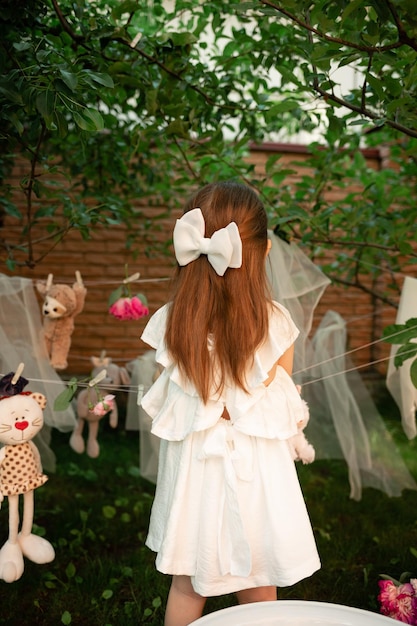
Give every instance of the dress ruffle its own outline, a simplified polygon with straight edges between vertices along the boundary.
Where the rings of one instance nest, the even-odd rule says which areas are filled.
[[[248,393],[241,389],[226,387],[220,397],[213,393],[206,404],[200,399],[196,390],[190,381],[184,379],[176,365],[172,362],[164,341],[167,315],[169,305],[165,305],[154,314],[142,334],[142,339],[156,350],[156,361],[164,368],[160,376],[142,399],[142,406],[152,419],[152,433],[161,438],[170,441],[181,441],[192,432],[202,431],[211,428],[221,417],[226,406],[235,429],[245,434],[267,438],[286,439],[297,433],[297,422],[303,419],[303,405],[299,394],[291,378],[283,368],[278,366],[273,380],[267,387],[263,384],[268,378],[268,373],[277,361],[292,344],[298,335],[298,330],[292,321],[287,310],[281,305],[274,303],[269,326],[268,338],[255,354],[253,366],[247,375]]]

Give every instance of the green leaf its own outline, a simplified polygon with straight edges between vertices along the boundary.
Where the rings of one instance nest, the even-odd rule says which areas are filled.
[[[268,119],[272,119],[278,115],[278,114],[286,112],[291,111],[299,107],[299,103],[297,101],[290,99],[286,99],[272,106],[267,112]]]
[[[78,382],[76,378],[72,378],[69,382],[67,388],[60,393],[56,398],[54,402],[54,410],[58,411],[61,410],[66,410],[74,397],[77,389],[77,384]]]
[[[62,391],[56,398],[54,402],[54,410],[57,411],[62,411],[67,409],[73,398],[73,395],[69,389],[65,389],[67,390]]]
[[[31,47],[31,43],[27,41],[20,41],[22,42],[17,42],[13,43],[13,47],[19,52],[25,51],[30,49]]]
[[[383,101],[385,100],[385,95],[383,87],[383,85],[380,79],[376,77],[369,73],[367,73],[366,76],[367,81],[380,100]]]
[[[417,344],[411,342],[402,345],[397,351],[394,358],[394,364],[396,368],[400,367],[403,363],[411,358],[415,357],[417,354]]]
[[[22,219],[22,214],[18,207],[16,206],[12,203],[7,201],[4,201],[1,203],[5,212],[9,215],[13,217],[18,219]]]
[[[102,594],[102,598],[106,600],[111,598],[113,595],[113,591],[110,589],[105,589]]]
[[[23,103],[22,95],[11,87],[12,86],[5,84],[7,85],[0,85],[0,93],[1,93],[11,102],[15,104],[22,105]]]
[[[10,119],[14,127],[17,131],[19,135],[22,135],[24,131],[24,126],[22,122],[15,113],[10,116]]]
[[[66,119],[64,115],[60,112],[56,110],[54,112],[54,119],[57,129],[58,133],[60,137],[65,137],[68,133],[68,124]]]
[[[125,296],[126,296],[126,287],[123,285],[121,285],[112,292],[109,297],[108,301],[108,305],[109,307],[113,305],[117,300]]]
[[[102,117],[99,112],[92,109],[84,109],[82,113],[75,111],[73,113],[74,120],[79,127],[83,130],[91,132],[93,131],[102,130],[104,127],[104,122]]]
[[[394,345],[399,344],[407,343],[412,339],[417,338],[417,318],[411,318],[403,324],[395,324],[389,325],[384,328],[382,337],[384,341]]]
[[[74,577],[76,572],[76,570],[75,566],[71,561],[67,566],[65,570],[66,575],[68,579],[70,579]]]
[[[137,293],[136,295],[141,301],[144,305],[148,305],[148,301],[146,296],[142,293]]]
[[[102,507],[102,510],[103,514],[106,519],[112,519],[116,516],[117,512],[115,507],[108,505],[106,505]]]
[[[54,94],[49,90],[44,90],[37,95],[36,102],[36,106],[40,114],[45,118],[51,118],[54,111]]]
[[[117,19],[121,18],[122,15],[126,13],[131,13],[135,12],[138,7],[137,4],[137,0],[124,0],[124,1],[115,6],[112,10],[112,18]]]
[[[175,46],[183,46],[195,43],[198,39],[194,34],[190,32],[177,33],[169,33],[168,36],[172,41]]]
[[[417,389],[417,359],[415,359],[412,363],[410,367],[410,376],[413,384]]]
[[[99,131],[104,129],[104,121],[101,115],[98,111],[94,109],[89,108],[84,110],[84,115],[86,118],[91,120],[95,127],[95,130]]]
[[[157,112],[158,108],[158,90],[156,89],[151,89],[146,91],[145,98],[146,107],[147,111],[151,114],[155,114]]]
[[[105,73],[100,73],[89,70],[84,70],[84,75],[91,79],[93,81],[104,86],[112,88],[114,87],[114,82],[112,78],[109,74]]]
[[[351,1],[347,3],[347,5],[343,11],[341,18],[345,21],[348,16],[359,8],[362,8],[363,4],[363,0],[349,0]]]
[[[61,617],[61,622],[66,626],[70,625],[72,622],[72,617],[70,612],[66,611],[64,611]]]
[[[78,80],[77,75],[62,68],[61,68],[59,70],[63,81],[72,92],[76,91],[78,83]]]

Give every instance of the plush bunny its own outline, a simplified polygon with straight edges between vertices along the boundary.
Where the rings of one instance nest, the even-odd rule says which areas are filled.
[[[0,506],[5,496],[9,499],[9,536],[0,551],[0,578],[9,583],[17,580],[22,576],[24,569],[24,557],[38,564],[50,563],[55,557],[54,547],[45,539],[32,533],[34,508],[34,490],[44,484],[48,478],[42,471],[39,451],[32,439],[43,427],[43,410],[46,405],[46,397],[40,393],[22,391],[28,381],[20,376],[15,383],[13,372],[0,379],[0,443],[4,444],[0,451]],[[23,518],[20,533],[19,530],[19,495],[23,495]]]
[[[57,370],[64,370],[67,366],[67,357],[71,343],[71,338],[74,328],[74,318],[83,310],[86,294],[86,289],[82,282],[81,276],[78,271],[76,275],[77,279],[72,287],[65,284],[52,284],[52,277],[51,273],[46,284],[40,281],[36,283],[37,290],[44,298],[42,307],[43,319],[43,333],[48,353],[52,367]]]
[[[118,409],[113,392],[122,385],[130,385],[130,377],[126,369],[113,363],[109,357],[93,357],[90,358],[94,367],[92,374],[93,379],[105,370],[105,375],[97,385],[89,386],[77,395],[77,413],[78,417],[77,424],[70,438],[70,445],[74,451],[80,454],[86,449],[88,457],[95,458],[99,456],[100,450],[98,438],[99,421],[109,412],[109,423],[112,428],[116,428],[118,421]],[[86,447],[82,435],[85,422],[88,422],[89,429]]]
[[[298,433],[287,440],[292,457],[296,462],[301,460],[305,465],[313,462],[315,458],[315,452],[314,447],[310,444],[305,436],[303,431],[306,427],[308,423],[310,415],[308,406],[304,399],[302,400],[304,411],[304,416],[302,420],[297,423]],[[297,384],[298,391],[301,392],[301,387]]]

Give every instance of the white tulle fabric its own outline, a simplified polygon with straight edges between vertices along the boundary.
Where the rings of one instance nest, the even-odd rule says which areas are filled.
[[[256,352],[253,366],[247,376],[249,393],[235,387],[226,386],[220,398],[214,391],[205,405],[199,397],[194,387],[188,380],[184,380],[177,366],[172,361],[166,349],[164,338],[166,319],[169,305],[164,306],[156,312],[149,322],[142,336],[143,341],[156,349],[156,361],[164,368],[160,376],[142,399],[142,407],[152,419],[152,433],[165,440],[176,441],[184,439],[188,434],[210,428],[219,420],[226,405],[233,425],[236,429],[245,434],[270,438],[286,439],[296,433],[296,422],[303,419],[303,406],[298,392],[291,378],[282,367],[277,367],[275,378],[267,388],[263,383],[268,377],[268,372],[298,336],[298,331],[285,308],[274,302],[274,309],[271,316],[269,334],[263,346]]]
[[[200,208],[195,208],[186,213],[176,221],[173,234],[173,243],[176,258],[180,266],[184,266],[197,259],[203,254],[207,256],[209,262],[219,276],[223,276],[228,268],[240,268],[242,263],[242,245],[238,228],[235,222],[232,222],[224,228],[215,231],[211,237],[204,237],[205,231],[205,221]]]
[[[315,307],[329,281],[315,264],[294,244],[288,244],[271,233],[272,248],[267,262],[267,266],[274,297],[286,306],[300,331],[295,347],[294,380],[302,385],[302,393],[309,405],[310,420],[305,433],[316,450],[316,459],[343,459],[347,464],[351,499],[361,500],[364,487],[378,488],[390,496],[400,496],[404,489],[417,490],[417,485],[410,473],[366,386],[351,360],[346,356],[347,346],[347,332],[346,321],[336,311],[327,311],[312,338],[309,337]]]
[[[12,277],[0,274],[0,374],[3,375],[16,370],[20,362],[24,363],[23,376],[30,381],[25,390],[37,391],[43,393],[47,399],[47,405],[44,411],[44,427],[36,437],[34,441],[40,451],[43,468],[48,471],[54,471],[56,464],[55,455],[50,447],[51,435],[51,426],[64,432],[72,430],[76,424],[75,414],[71,406],[62,411],[53,411],[53,405],[56,397],[67,388],[50,363],[42,333],[42,322],[39,303],[34,289],[32,280],[16,276]]]

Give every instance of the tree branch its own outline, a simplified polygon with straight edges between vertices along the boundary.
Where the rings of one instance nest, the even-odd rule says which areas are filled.
[[[338,97],[334,94],[326,91],[316,84],[311,87],[327,101],[328,100],[344,107],[363,116],[373,120],[380,119],[380,115],[372,112],[368,109],[363,109],[362,106],[357,106],[343,99]],[[408,136],[417,138],[417,131],[389,119],[385,119],[384,123],[388,126]]]
[[[392,300],[386,296],[380,293],[374,291],[365,285],[356,280],[354,281],[349,281],[338,276],[325,272],[328,277],[332,282],[344,285],[348,287],[352,287],[358,289],[379,300],[384,303],[389,305],[395,308],[398,308],[398,303]]]
[[[403,44],[408,46],[417,51],[417,41],[409,36],[406,32],[404,27],[398,15],[398,14],[390,0],[384,0],[392,16],[394,21],[397,28],[399,41]]]
[[[397,255],[401,253],[399,249],[396,247],[366,241],[346,240],[341,240],[331,239],[329,236],[324,238],[312,238],[308,240],[308,244],[335,246],[341,247],[364,248],[368,249],[371,248],[378,250],[380,250]],[[294,235],[302,242],[302,236],[298,232],[294,230]],[[408,256],[417,258],[417,252],[411,252]],[[291,225],[289,221],[287,225]]]
[[[27,208],[26,215],[28,228],[27,229],[28,253],[28,258],[27,263],[29,267],[33,267],[37,264],[34,260],[33,252],[32,229],[32,201],[33,187],[36,176],[36,168],[38,163],[41,146],[46,132],[45,124],[42,122],[38,140],[30,161],[31,164],[29,178],[28,182],[24,190],[27,198]]]
[[[363,84],[361,92],[361,108],[362,110],[366,110],[366,96],[367,80],[366,76],[370,71],[371,70],[373,54],[371,53],[370,52],[368,62],[367,71],[365,75]]]
[[[364,44],[358,44],[341,38],[328,35],[298,18],[287,10],[280,6],[278,6],[270,0],[258,0],[262,4],[268,6],[274,9],[278,12],[284,15],[289,19],[300,26],[302,28],[318,36],[319,38],[332,43],[336,43],[353,49],[370,53],[371,52],[382,52],[392,50],[404,45],[410,45],[408,41],[399,41],[383,46],[368,46]]]
[[[64,31],[75,41],[80,42],[84,40],[84,37],[75,33],[63,14],[59,5],[58,4],[57,0],[52,0],[52,4],[59,21]]]

